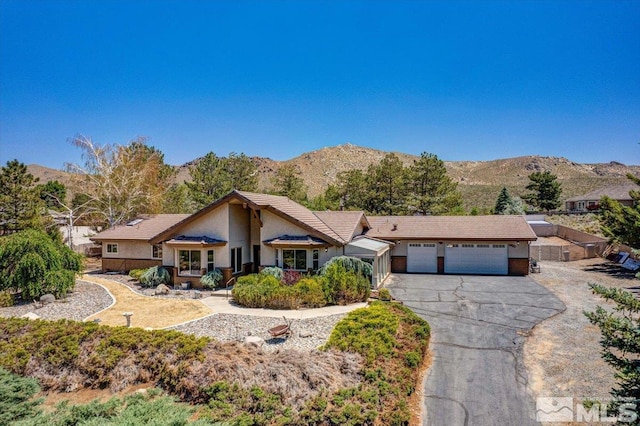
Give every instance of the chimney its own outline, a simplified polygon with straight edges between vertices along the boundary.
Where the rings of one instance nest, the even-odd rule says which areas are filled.
[[[396,231],[398,226],[398,225],[394,223],[392,226],[392,231]]]

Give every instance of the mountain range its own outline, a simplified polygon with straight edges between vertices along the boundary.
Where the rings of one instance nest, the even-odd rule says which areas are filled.
[[[561,157],[524,156],[490,161],[444,161],[449,175],[458,184],[458,188],[463,195],[464,205],[467,210],[473,207],[489,209],[493,207],[502,187],[506,187],[512,195],[521,195],[526,192],[525,187],[529,181],[528,176],[531,172],[548,170],[558,176],[558,181],[562,183],[562,200],[597,189],[612,185],[628,183],[627,172],[640,177],[640,165],[627,165],[616,162],[589,164],[577,163]],[[338,172],[354,169],[365,169],[370,165],[378,162],[389,152],[346,143],[305,153],[289,160],[279,161],[263,157],[252,157],[257,166],[259,175],[259,190],[268,191],[271,186],[271,180],[279,168],[286,164],[293,164],[298,170],[307,187],[308,196],[312,198],[322,193],[330,183],[335,183]],[[67,185],[69,181],[69,174],[65,172],[33,164],[28,166],[28,170],[42,182],[57,180]],[[183,182],[190,179],[189,168],[200,160],[195,159],[187,163],[176,167],[176,182]],[[418,156],[395,152],[405,165],[411,164]]]

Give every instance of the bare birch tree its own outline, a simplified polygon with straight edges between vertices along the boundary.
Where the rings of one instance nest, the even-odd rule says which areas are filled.
[[[86,201],[82,205],[82,214],[93,217],[104,225],[111,227],[125,222],[142,213],[158,213],[161,208],[165,190],[169,187],[173,172],[170,166],[165,165],[163,155],[160,151],[146,145],[146,138],[137,138],[125,146],[115,144],[100,145],[95,143],[89,138],[82,135],[77,135],[70,139],[70,143],[82,150],[83,165],[75,164],[67,164],[67,170],[74,174],[75,193],[83,195]]]

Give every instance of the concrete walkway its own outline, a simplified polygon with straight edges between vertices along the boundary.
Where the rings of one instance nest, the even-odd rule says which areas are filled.
[[[347,313],[359,308],[366,307],[367,303],[359,303],[343,306],[328,306],[320,308],[292,310],[283,310],[256,308],[248,308],[240,306],[235,303],[230,299],[228,300],[217,296],[201,299],[201,302],[211,309],[214,314],[229,314],[246,315],[262,317],[284,317],[298,319],[304,319],[329,316],[337,314]]]

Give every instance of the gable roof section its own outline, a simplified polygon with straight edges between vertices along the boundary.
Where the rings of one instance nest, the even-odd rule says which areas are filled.
[[[314,214],[340,236],[345,242],[350,242],[358,225],[361,223],[367,228],[371,227],[363,211],[315,211]]]
[[[425,239],[434,240],[456,240],[460,241],[469,240],[498,241],[525,240],[534,241],[537,237],[523,216],[493,215],[489,216],[372,216],[368,218],[372,228],[366,233],[367,237],[379,238],[389,240]]]
[[[93,241],[122,240],[135,240],[148,241],[161,232],[175,224],[183,220],[189,216],[188,214],[159,214],[155,215],[141,215],[137,218],[142,221],[130,221],[135,225],[117,225],[116,227],[107,229],[89,238]]]
[[[256,210],[267,210],[285,219],[306,230],[312,235],[325,240],[335,245],[342,246],[348,242],[339,235],[310,210],[284,196],[261,194],[234,190],[225,196],[219,199],[178,223],[175,224],[153,238],[153,243],[158,242],[176,232],[183,226],[204,215],[225,203],[235,200],[245,203],[250,207]]]
[[[570,198],[566,200],[570,202],[583,201],[589,201],[600,200],[604,195],[615,200],[624,200],[631,201],[632,199],[629,192],[633,190],[639,190],[638,185],[632,184],[621,185],[611,186],[593,191],[586,194]]]

